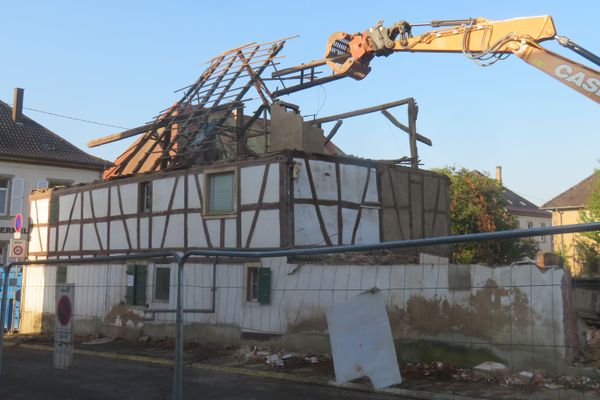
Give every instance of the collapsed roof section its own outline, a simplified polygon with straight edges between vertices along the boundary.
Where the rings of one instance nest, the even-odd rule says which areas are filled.
[[[233,158],[246,151],[243,141],[244,133],[257,122],[261,114],[273,100],[269,91],[261,77],[267,68],[275,66],[274,61],[287,40],[281,40],[260,44],[250,44],[227,51],[209,61],[208,67],[192,85],[184,89],[185,93],[181,99],[160,115],[150,124],[106,138],[91,142],[89,146],[100,145],[144,132],[141,137],[120,156],[116,160],[114,166],[105,171],[104,178],[169,169],[184,168],[196,163],[209,162],[219,159]],[[243,119],[244,104],[252,100],[251,91],[257,96],[263,106],[249,119]]]
[[[343,119],[379,111],[397,127],[409,134],[411,157],[403,157],[395,162],[409,163],[416,169],[419,162],[416,145],[417,140],[430,146],[432,141],[416,132],[416,121],[418,108],[414,99],[410,98],[337,115],[305,121],[300,114],[298,106],[281,101],[278,97],[330,81],[316,70],[313,63],[282,70],[277,70],[278,59],[287,39],[260,44],[253,43],[227,51],[209,61],[208,66],[195,83],[185,88],[183,97],[148,124],[89,142],[88,146],[93,147],[134,136],[141,135],[104,173],[104,179],[108,179],[149,172],[187,168],[193,165],[209,164],[217,161],[256,157],[266,153],[284,150],[300,150],[311,153],[345,154],[330,141],[341,126]],[[408,105],[408,126],[402,124],[385,110],[403,105]],[[336,122],[326,138],[321,125]],[[277,85],[272,92],[267,85],[268,81],[275,81]],[[245,116],[245,109],[256,110]],[[261,77],[267,72],[271,72],[270,77]]]

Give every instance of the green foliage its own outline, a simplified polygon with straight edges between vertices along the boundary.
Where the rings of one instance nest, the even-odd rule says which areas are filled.
[[[594,231],[581,233],[577,238],[575,242],[575,262],[581,265],[583,273],[589,275],[598,275],[600,272],[600,232]],[[580,211],[580,222],[584,223],[595,222],[600,222],[600,169],[596,173],[596,186],[589,199],[584,210]]]
[[[452,230],[453,235],[509,230],[519,228],[516,218],[507,211],[502,186],[495,180],[476,171],[471,171],[464,168],[449,167],[435,170],[448,176],[451,182],[450,191],[450,203]],[[534,257],[538,250],[534,241],[530,239],[511,239],[512,240],[476,242],[455,245],[451,256],[452,262],[468,264],[481,263],[491,265],[508,264],[521,260],[525,257]]]

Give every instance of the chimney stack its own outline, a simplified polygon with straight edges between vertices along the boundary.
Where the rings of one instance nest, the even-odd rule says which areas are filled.
[[[502,167],[500,166],[496,166],[496,180],[501,186],[502,184]]]
[[[20,88],[15,88],[14,91],[13,104],[13,108],[12,117],[14,122],[21,122],[22,117],[23,113],[23,99],[24,89]]]

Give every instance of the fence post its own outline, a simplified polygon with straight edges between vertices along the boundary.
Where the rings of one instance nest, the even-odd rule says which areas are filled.
[[[8,286],[8,278],[12,265],[13,264],[2,266],[2,268],[4,273],[2,286],[2,297],[0,307],[1,307],[0,312],[0,376],[2,373],[2,361],[3,357],[4,335],[4,327],[6,315],[6,309]]]
[[[177,293],[176,316],[175,360],[173,386],[173,400],[181,400],[182,396],[183,368],[183,307],[182,302],[183,274],[183,270],[185,262],[185,255],[182,257],[177,254],[176,258],[177,264]]]

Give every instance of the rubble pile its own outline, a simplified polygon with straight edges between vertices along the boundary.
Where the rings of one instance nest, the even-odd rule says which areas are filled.
[[[504,387],[529,385],[551,389],[557,389],[600,390],[600,379],[594,379],[583,376],[562,376],[554,378],[547,377],[544,370],[511,372],[506,366],[500,363],[488,361],[473,368],[459,368],[453,365],[442,362],[425,363],[421,362],[402,364],[401,369],[404,378],[423,378],[446,379],[458,382],[467,382],[492,384]]]
[[[326,354],[306,353],[298,353],[281,350],[274,350],[267,347],[263,348],[255,346],[251,347],[247,346],[242,346],[236,350],[234,357],[246,361],[257,362],[264,363],[273,367],[283,368],[284,367],[296,367],[320,364],[328,366],[332,366],[332,361],[330,356]]]

